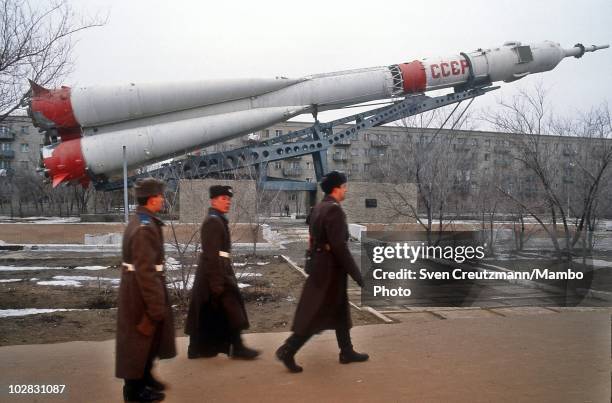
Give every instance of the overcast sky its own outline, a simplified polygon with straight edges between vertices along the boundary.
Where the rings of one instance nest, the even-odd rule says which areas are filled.
[[[612,43],[612,0],[598,0],[577,2],[568,0],[459,1],[363,1],[341,2],[313,0],[305,1],[217,1],[86,0],[73,2],[74,10],[85,15],[108,15],[107,26],[84,31],[76,45],[74,71],[67,79],[66,85],[83,85],[232,77],[297,77],[310,74],[399,63],[427,57],[451,55],[500,45],[507,41],[516,40],[526,43],[552,40],[568,48],[579,42],[586,45]],[[587,54],[581,59],[567,58],[554,70],[508,84],[494,95],[488,94],[475,102],[475,107],[491,106],[499,96],[508,97],[517,87],[528,88],[540,79],[550,91],[555,110],[562,114],[591,108],[606,101],[612,105],[612,49]]]

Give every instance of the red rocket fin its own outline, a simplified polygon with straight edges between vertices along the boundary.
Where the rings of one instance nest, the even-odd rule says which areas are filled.
[[[53,181],[52,184],[53,188],[57,187],[58,185],[64,181],[68,175],[68,173],[62,173],[64,174],[60,174],[53,177]]]
[[[45,88],[31,80],[29,80],[32,92],[32,96],[36,97],[50,92],[49,90]]]

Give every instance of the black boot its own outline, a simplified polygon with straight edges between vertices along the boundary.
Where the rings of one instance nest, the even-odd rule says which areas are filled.
[[[146,386],[153,390],[157,392],[161,392],[166,389],[166,385],[155,378],[152,374],[153,363],[153,359],[154,358],[150,357],[145,366],[143,381],[143,386]]]
[[[164,391],[166,389],[166,385],[155,378],[149,373],[145,378],[145,385],[151,389],[155,391],[160,392]]]
[[[286,343],[277,349],[275,354],[278,360],[282,362],[291,373],[298,373],[303,371],[303,368],[296,363],[294,357],[296,352]]]
[[[351,350],[344,350],[340,352],[339,357],[339,363],[346,364],[354,362],[363,362],[369,360],[369,354],[355,352],[351,346]]]
[[[233,345],[229,356],[233,359],[237,359],[252,360],[256,358],[260,355],[260,351],[253,349],[247,347],[243,345],[241,346],[237,346]]]
[[[237,359],[252,360],[256,358],[260,355],[260,351],[246,347],[243,343],[240,333],[232,335],[232,342],[230,347],[229,356],[233,359]]]
[[[143,381],[126,381],[126,384],[123,388],[123,393],[124,401],[129,402],[146,402],[163,401],[165,398],[165,394],[161,392],[158,392],[144,385]]]

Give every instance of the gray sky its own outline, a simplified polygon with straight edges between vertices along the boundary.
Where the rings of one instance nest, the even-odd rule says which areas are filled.
[[[108,0],[73,1],[74,9],[84,15],[109,14],[109,22],[105,27],[88,30],[81,34],[75,49],[75,69],[66,81],[67,86],[152,81],[172,81],[204,78],[298,76],[348,69],[386,65],[434,56],[442,56],[497,46],[512,39],[525,43],[552,40],[568,48],[579,42],[585,45],[612,43],[612,0],[574,1],[479,0],[467,2],[440,0],[433,2],[395,1],[362,1],[340,2],[315,0],[303,1],[246,1],[238,0],[214,2],[194,1]],[[553,71],[532,76],[503,86],[495,95],[489,94],[476,101],[474,107],[493,106],[497,97],[508,97],[518,88],[528,88],[540,79],[551,92],[553,108],[559,113],[572,113],[578,110],[587,110],[606,101],[612,106],[612,48],[585,55],[582,59],[567,58]]]

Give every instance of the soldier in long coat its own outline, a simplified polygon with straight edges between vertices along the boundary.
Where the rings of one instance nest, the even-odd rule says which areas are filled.
[[[173,315],[168,296],[163,268],[164,256],[162,227],[164,223],[154,215],[163,208],[164,201],[163,192],[164,184],[152,178],[137,181],[134,187],[136,197],[139,205],[135,214],[131,216],[123,237],[122,252],[123,263],[118,302],[116,349],[116,376],[125,380],[123,391],[125,401],[146,401],[163,400],[165,385],[154,378],[151,372],[155,357],[162,359],[171,358],[176,355]]]
[[[233,358],[253,359],[260,355],[258,351],[244,346],[240,332],[250,327],[245,306],[231,262],[231,239],[226,214],[230,209],[233,192],[230,186],[215,185],[210,187],[209,191],[211,207],[201,227],[201,253],[192,291],[185,332],[190,335],[188,358],[213,357],[222,352]]]
[[[345,215],[339,203],[344,200],[347,189],[347,179],[343,173],[332,171],[325,176],[321,184],[325,196],[322,201],[313,208],[309,217],[310,246],[312,262],[312,268],[306,281],[297,308],[292,328],[293,333],[276,352],[277,358],[282,361],[291,372],[301,372],[303,368],[295,363],[294,356],[309,338],[325,329],[334,329],[340,350],[339,359],[341,363],[359,362],[369,359],[368,355],[355,352],[351,343],[350,330],[352,326],[347,290],[347,275],[351,276],[359,285],[363,286],[362,276],[348,248],[348,229]]]

